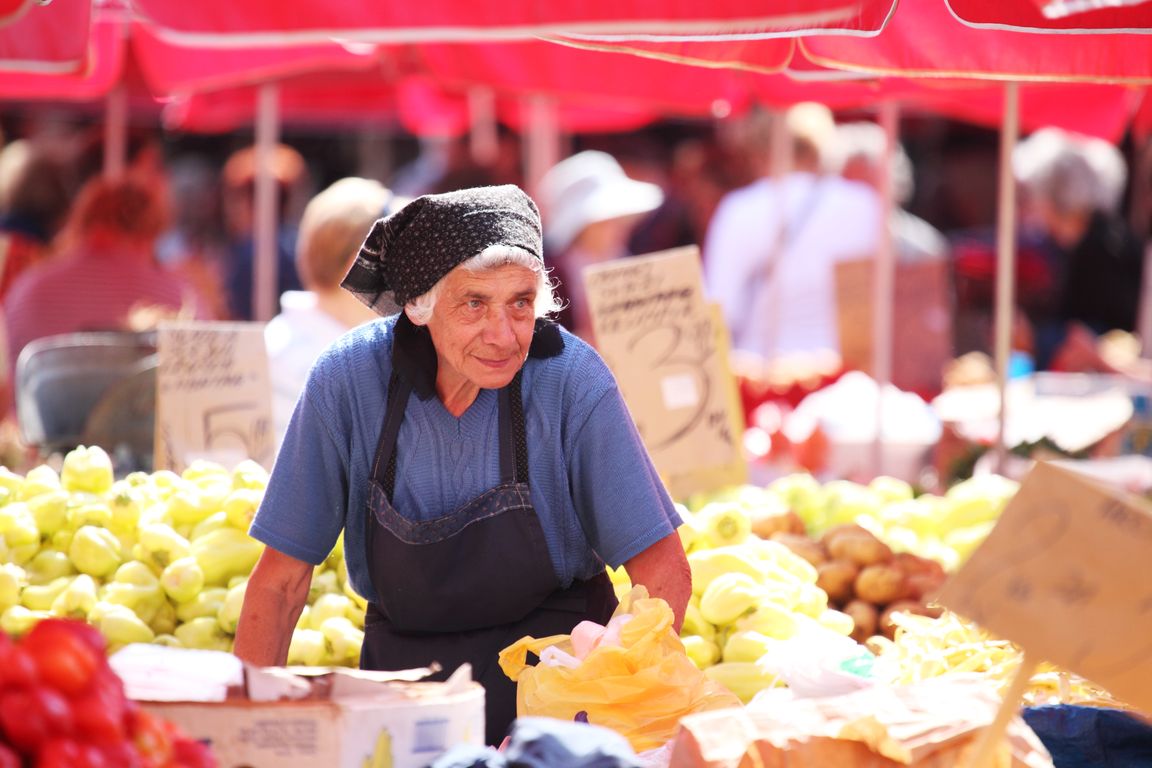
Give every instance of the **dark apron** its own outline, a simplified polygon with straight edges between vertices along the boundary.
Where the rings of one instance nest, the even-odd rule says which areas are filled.
[[[525,426],[518,375],[499,393],[500,483],[451,513],[426,522],[407,521],[393,508],[397,439],[412,386],[394,373],[389,384],[387,412],[374,461],[366,526],[366,542],[370,575],[380,601],[368,607],[361,661],[362,669],[408,669],[438,662],[442,669],[433,679],[442,680],[467,661],[486,692],[486,739],[488,744],[500,744],[516,716],[516,684],[503,673],[497,661],[499,652],[527,634],[536,637],[568,633],[583,619],[606,623],[616,608],[615,594],[606,573],[561,590],[548,552],[544,532],[530,500]]]

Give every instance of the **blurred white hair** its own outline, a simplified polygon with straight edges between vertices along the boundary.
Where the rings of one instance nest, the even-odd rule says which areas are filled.
[[[561,309],[561,305],[554,291],[554,285],[540,259],[528,252],[518,247],[497,244],[487,247],[480,253],[462,262],[458,266],[473,272],[479,272],[509,265],[522,266],[534,272],[537,277],[537,292],[534,309],[536,317],[544,317]],[[408,302],[404,309],[411,322],[417,325],[425,325],[430,321],[444,278],[441,278],[430,290]]]
[[[885,155],[886,139],[884,129],[878,124],[867,121],[844,123],[837,127],[831,160],[832,171],[841,172],[851,163],[867,163],[874,174],[878,174]],[[914,188],[912,163],[898,140],[893,147],[890,171],[894,199],[901,207],[911,200]]]
[[[1098,210],[1113,213],[1119,208],[1127,178],[1127,168],[1124,158],[1117,148],[1105,140],[1073,133],[1052,127],[1038,130],[1018,144],[1012,160],[1015,177],[1031,195],[1047,200],[1059,212]]]

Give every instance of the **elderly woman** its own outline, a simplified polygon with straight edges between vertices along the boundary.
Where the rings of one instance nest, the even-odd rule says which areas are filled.
[[[617,604],[604,567],[624,565],[632,580],[671,605],[679,628],[690,592],[690,575],[676,529],[681,520],[652,466],[609,370],[591,347],[543,317],[556,307],[541,257],[540,219],[536,206],[520,189],[509,185],[423,196],[375,224],[343,285],[373,307],[383,306],[388,290],[404,312],[351,330],[320,358],[297,405],[251,534],[269,545],[251,577],[235,643],[236,655],[256,664],[284,664],[292,631],[307,596],[313,566],[322,562],[344,530],[349,582],[369,601],[360,666],[369,669],[403,669],[440,662],[445,676],[467,661],[487,690],[487,742],[499,743],[515,715],[515,686],[496,663],[499,651],[522,636],[567,633],[582,619],[605,623]]]

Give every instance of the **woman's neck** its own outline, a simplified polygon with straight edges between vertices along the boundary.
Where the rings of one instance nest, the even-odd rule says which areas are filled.
[[[436,386],[437,395],[446,410],[458,419],[471,405],[476,399],[480,390],[478,386],[466,378],[453,373],[445,365],[440,365],[437,373]]]

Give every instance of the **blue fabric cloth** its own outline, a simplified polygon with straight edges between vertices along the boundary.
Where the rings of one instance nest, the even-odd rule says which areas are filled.
[[[500,753],[491,747],[459,746],[439,757],[429,768],[641,768],[643,764],[623,737],[611,730],[600,726],[543,717],[523,717],[514,721],[506,747]]]
[[[562,588],[601,572],[605,564],[617,567],[674,531],[681,521],[646,452],[609,369],[595,351],[576,336],[563,332],[565,350],[554,358],[529,358],[524,367],[522,389],[529,456],[531,497],[545,533],[549,554]],[[368,577],[364,537],[370,468],[383,422],[395,316],[378,320],[350,331],[324,353],[313,368],[290,423],[262,503],[251,528],[251,535],[285,554],[317,565],[327,556],[343,528],[350,583],[365,599],[377,599]],[[399,440],[394,506],[412,520],[429,520],[455,509],[499,482],[497,397],[495,390],[481,390],[476,402],[457,419],[436,399],[409,398]]]
[[[1105,708],[1069,705],[1024,708],[1023,718],[1040,739],[1052,757],[1055,768],[1136,768],[1142,766],[1152,766],[1152,726],[1123,711]]]

